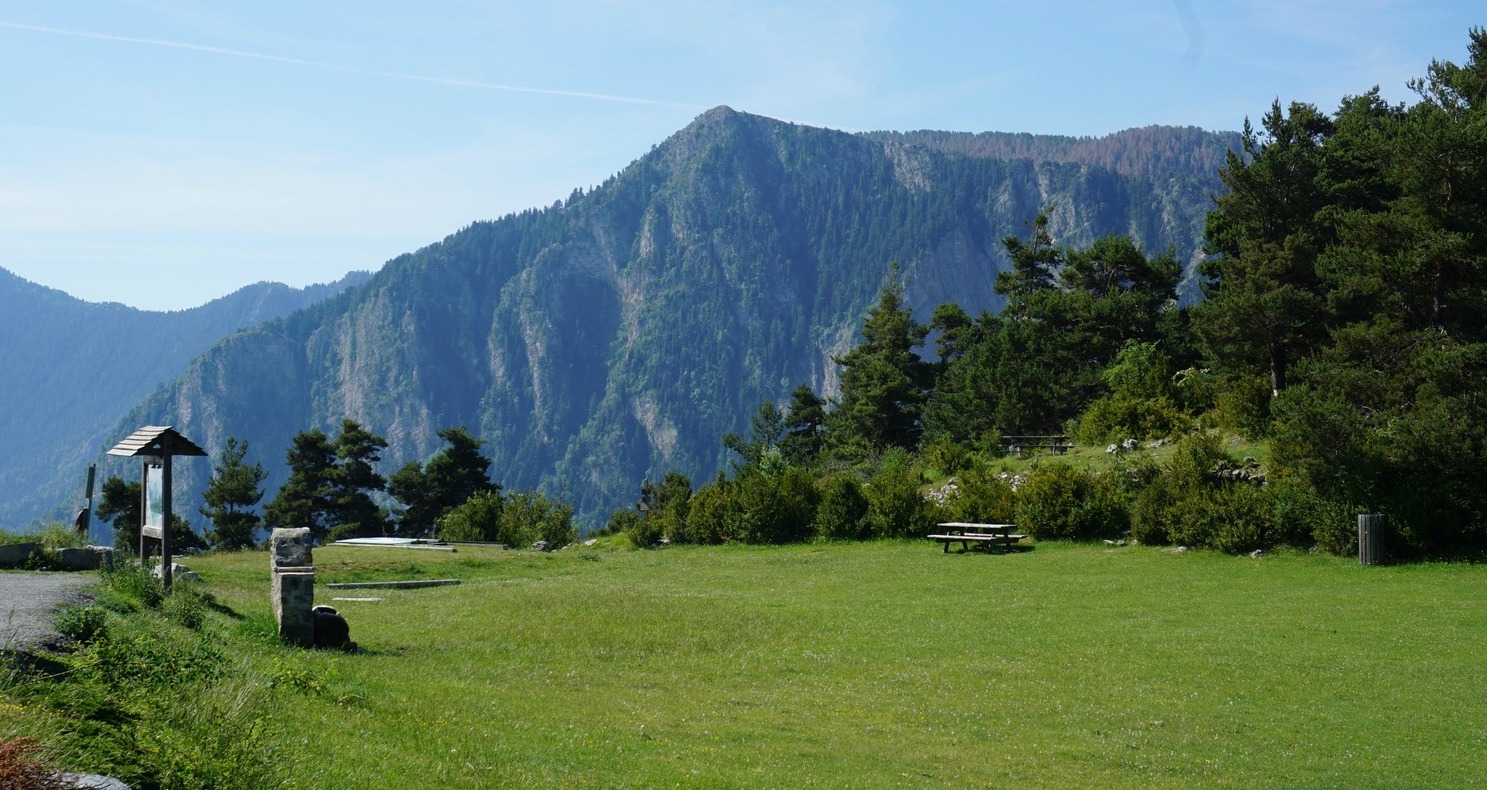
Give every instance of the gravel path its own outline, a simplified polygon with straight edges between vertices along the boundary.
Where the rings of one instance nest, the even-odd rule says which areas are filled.
[[[59,607],[66,603],[83,602],[88,599],[87,591],[98,582],[98,576],[92,573],[59,573],[16,572],[0,574],[0,649],[22,649],[56,639],[57,635],[52,628],[52,621]]]

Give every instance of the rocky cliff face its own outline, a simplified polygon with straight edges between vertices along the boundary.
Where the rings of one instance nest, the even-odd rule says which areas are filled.
[[[540,487],[573,500],[590,519],[633,500],[641,479],[674,468],[705,480],[726,462],[718,437],[743,428],[760,400],[782,400],[802,381],[828,393],[836,391],[833,357],[844,353],[895,261],[908,278],[910,300],[924,317],[943,301],[957,301],[972,313],[1001,306],[991,287],[1006,258],[1000,241],[1049,205],[1058,242],[1082,245],[1107,232],[1131,233],[1151,251],[1173,247],[1183,259],[1195,256],[1216,174],[1194,175],[1177,156],[1167,179],[1087,163],[1010,159],[794,125],[720,108],[710,111],[599,188],[552,207],[472,225],[436,244],[390,262],[365,288],[223,342],[192,363],[185,377],[139,407],[120,424],[172,423],[215,452],[230,434],[247,439],[271,471],[270,487],[282,481],[281,457],[294,432],[318,426],[332,433],[343,417],[356,419],[388,438],[387,468],[437,451],[436,429],[463,424],[486,439],[494,476],[510,488]],[[186,488],[200,488],[209,468],[180,475]]]

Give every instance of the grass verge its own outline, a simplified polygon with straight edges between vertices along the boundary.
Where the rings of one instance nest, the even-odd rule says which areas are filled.
[[[156,613],[157,625],[204,637],[215,674],[202,678],[201,722],[237,715],[233,733],[254,747],[241,760],[294,766],[291,785],[309,787],[643,786],[1404,787],[1468,786],[1487,773],[1487,656],[1480,648],[1487,626],[1487,568],[1444,564],[1365,568],[1338,558],[1286,553],[1261,558],[1045,543],[1024,554],[947,554],[927,542],[882,542],[774,547],[673,548],[639,552],[586,549],[547,555],[479,549],[443,554],[340,547],[316,550],[321,579],[455,577],[461,586],[375,592],[382,601],[335,601],[364,655],[292,650],[275,645],[267,615],[267,559],[261,552],[196,558],[213,603],[200,630],[183,629]],[[150,742],[180,762],[225,748],[205,724],[168,719]],[[0,711],[0,734],[27,734]]]

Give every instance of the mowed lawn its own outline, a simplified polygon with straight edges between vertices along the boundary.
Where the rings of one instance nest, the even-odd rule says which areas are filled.
[[[945,553],[927,541],[782,547],[669,548],[656,551],[571,550],[551,555],[466,548],[455,554],[341,547],[317,549],[317,601],[340,607],[364,655],[280,649],[256,641],[248,659],[253,668],[303,690],[276,696],[283,746],[304,757],[306,787],[666,786],[759,787],[1464,787],[1487,779],[1487,567],[1437,564],[1363,568],[1345,559],[1286,554],[1258,558],[1054,543],[1007,555]],[[263,552],[192,559],[218,600],[260,622],[267,616],[268,556]],[[415,577],[460,577],[461,586],[413,590],[335,591],[325,581]],[[336,595],[386,598],[381,602],[332,602]]]

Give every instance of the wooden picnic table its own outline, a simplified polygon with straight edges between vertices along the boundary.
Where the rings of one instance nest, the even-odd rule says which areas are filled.
[[[1011,452],[1023,452],[1033,449],[1047,449],[1057,454],[1065,453],[1073,446],[1068,435],[1023,435],[1019,436],[1002,436],[1002,444]]]
[[[945,522],[937,525],[942,534],[930,534],[928,538],[940,541],[946,553],[950,544],[954,542],[962,543],[963,551],[969,551],[974,543],[989,547],[998,546],[1006,550],[1012,545],[1028,536],[1021,534],[1014,534],[1017,524],[954,522]]]

